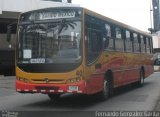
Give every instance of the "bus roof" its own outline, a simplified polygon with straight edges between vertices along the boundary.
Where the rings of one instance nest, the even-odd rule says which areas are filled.
[[[131,31],[139,33],[144,35],[151,36],[151,34],[147,32],[140,30],[134,27],[128,25],[120,22],[108,17],[95,12],[90,10],[86,8],[84,8],[84,12],[95,17],[102,19],[108,22],[119,26],[123,28],[126,28],[127,30],[131,30]]]
[[[83,9],[83,8],[75,5],[69,6],[65,6],[61,5],[63,6],[57,6],[53,7],[43,8],[32,10],[26,12],[20,13],[23,14],[29,13],[33,12],[45,10],[50,9],[56,9],[62,8],[66,8],[70,9],[68,8],[72,9],[70,8],[75,9]]]

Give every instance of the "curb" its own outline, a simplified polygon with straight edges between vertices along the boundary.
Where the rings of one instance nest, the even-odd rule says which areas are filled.
[[[0,75],[0,80],[5,79],[16,79],[16,76],[6,76]]]

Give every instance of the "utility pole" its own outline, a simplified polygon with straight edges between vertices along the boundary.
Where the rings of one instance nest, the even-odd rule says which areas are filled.
[[[158,0],[152,0],[153,10],[153,14],[154,28],[155,33],[156,32],[160,31],[160,1]]]
[[[154,34],[152,35],[153,37],[153,44],[154,48],[158,48],[158,51],[155,51],[160,54],[160,0],[152,0],[152,4],[153,8],[152,6],[153,16],[153,21],[154,29],[153,27]]]

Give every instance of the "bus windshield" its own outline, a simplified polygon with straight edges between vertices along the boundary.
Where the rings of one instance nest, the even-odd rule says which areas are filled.
[[[28,63],[32,64],[37,63],[35,64],[52,63],[75,63],[80,62],[82,57],[81,50],[81,21],[72,20],[68,20],[62,19],[63,20],[52,22],[43,22],[33,23],[33,22],[25,24],[22,23],[19,27],[19,36],[18,41],[19,45],[18,54],[18,63]]]

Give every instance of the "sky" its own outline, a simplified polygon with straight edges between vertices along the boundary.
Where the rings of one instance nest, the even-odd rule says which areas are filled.
[[[149,29],[151,26],[150,10],[150,6],[151,0],[72,0],[73,4],[80,4],[80,6],[84,7],[101,14],[108,17],[116,20],[121,22],[139,29],[144,31],[148,31],[148,27]]]

